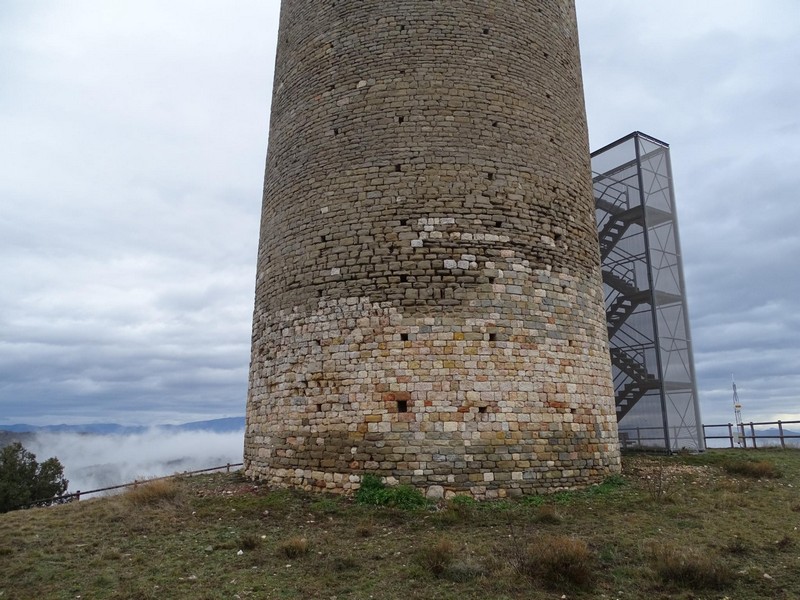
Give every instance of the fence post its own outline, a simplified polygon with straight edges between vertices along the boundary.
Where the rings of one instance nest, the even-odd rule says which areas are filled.
[[[755,432],[752,420],[750,423],[749,422],[752,437],[753,445],[753,449],[757,448],[757,444]]]
[[[231,467],[230,463],[227,463],[226,466],[226,473],[230,473],[230,465]]]
[[[731,448],[734,448],[734,441],[732,424],[729,421],[728,425],[728,429],[730,445]]]
[[[778,423],[779,435],[782,449],[786,449],[784,434],[781,419],[776,422]]]

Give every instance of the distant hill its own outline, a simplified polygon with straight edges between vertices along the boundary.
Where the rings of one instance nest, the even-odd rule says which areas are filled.
[[[24,424],[0,425],[0,432],[5,432],[17,434],[24,433],[70,433],[87,434],[118,435],[142,433],[154,429],[158,429],[166,431],[209,431],[219,433],[232,432],[245,429],[245,417],[231,417],[204,421],[198,421],[175,425],[135,426],[129,426],[112,423],[101,423],[70,425],[65,424],[38,426]]]
[[[778,428],[771,428],[769,429],[755,431],[756,438],[769,438],[765,441],[769,443],[780,444],[780,432]],[[783,433],[786,443],[795,445],[800,444],[800,433],[783,428]],[[745,426],[745,434],[748,438],[751,437],[749,428]]]

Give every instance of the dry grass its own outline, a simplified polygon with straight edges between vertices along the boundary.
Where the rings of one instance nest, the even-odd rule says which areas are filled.
[[[256,534],[248,532],[240,536],[238,545],[242,550],[251,551],[255,550],[262,546],[263,542],[262,538]]]
[[[160,479],[147,482],[129,489],[124,495],[124,499],[135,507],[143,507],[175,502],[179,497],[181,489],[179,484],[174,478],[168,479]]]
[[[454,560],[455,556],[455,546],[449,539],[443,538],[435,542],[433,545],[423,548],[420,554],[420,564],[437,577],[441,576]]]
[[[740,460],[733,460],[723,464],[723,467],[726,472],[733,475],[739,475],[755,479],[774,478],[781,478],[781,473],[773,462],[765,460],[756,460],[752,461]]]
[[[536,522],[542,524],[554,524],[552,525],[560,524],[563,520],[563,518],[554,505],[546,504],[538,508],[536,512],[535,519]]]
[[[279,554],[287,558],[292,559],[298,558],[307,555],[310,551],[308,540],[304,537],[292,537],[280,543],[278,547]]]
[[[680,548],[670,545],[662,546],[653,549],[653,560],[656,572],[664,582],[691,589],[722,589],[729,585],[734,578],[734,574],[731,570],[718,556],[707,553],[702,553],[692,548]]]
[[[595,579],[596,560],[587,543],[583,540],[576,537],[560,535],[555,536],[547,535],[537,537],[518,553],[515,567],[519,573],[530,579],[540,581],[551,587],[567,586],[581,588],[591,588]]]

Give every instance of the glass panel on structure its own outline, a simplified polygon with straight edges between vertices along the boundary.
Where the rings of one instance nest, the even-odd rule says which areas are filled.
[[[687,314],[668,145],[637,132],[592,154],[592,163],[597,225],[600,243],[610,349],[620,436],[624,445],[676,450],[681,448],[702,449],[701,430]]]

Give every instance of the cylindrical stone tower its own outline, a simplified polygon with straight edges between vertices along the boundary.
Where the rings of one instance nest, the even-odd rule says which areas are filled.
[[[245,451],[245,473],[277,485],[347,491],[357,487],[361,473],[372,472],[426,489],[433,496],[460,491],[481,498],[549,491],[593,483],[620,469],[594,214],[574,0],[283,0],[275,77],[258,262]]]

